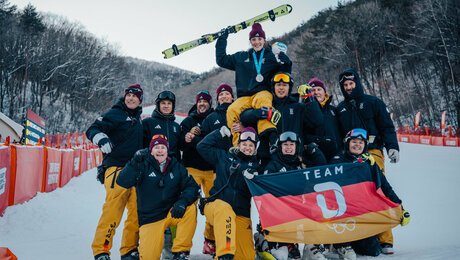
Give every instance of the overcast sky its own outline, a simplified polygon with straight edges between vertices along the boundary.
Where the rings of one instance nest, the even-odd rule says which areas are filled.
[[[11,0],[9,2],[22,8],[29,3],[33,5],[41,12],[49,12],[63,16],[71,21],[80,23],[90,32],[98,37],[106,40],[119,49],[120,54],[147,60],[161,62],[198,73],[208,71],[217,66],[215,62],[215,43],[197,47],[178,56],[170,59],[164,59],[162,51],[171,47],[173,43],[178,45],[198,38],[203,34],[216,32],[225,27],[236,24],[286,3],[294,8],[291,14],[281,17],[274,22],[268,21],[261,23],[268,39],[279,36],[294,29],[322,9],[337,5],[337,0],[299,0],[295,1],[267,0],[233,0],[229,1],[209,0],[136,0],[130,1],[120,0]],[[230,34],[227,52],[230,54],[250,47],[248,36],[249,28],[236,34]]]

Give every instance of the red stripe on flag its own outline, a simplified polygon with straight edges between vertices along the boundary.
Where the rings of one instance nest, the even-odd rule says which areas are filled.
[[[345,199],[346,210],[342,215],[335,217],[325,218],[317,200],[317,195],[323,195],[326,202],[327,209],[336,211],[339,207],[334,191],[330,190],[321,192],[314,192],[302,195],[294,196],[275,197],[268,193],[261,196],[254,197],[255,202],[264,228],[306,218],[322,223],[335,220],[357,216],[371,212],[376,212],[400,206],[392,202],[381,193],[383,192],[377,192],[375,186],[375,182],[362,182],[355,184],[349,185],[342,187],[343,195]]]

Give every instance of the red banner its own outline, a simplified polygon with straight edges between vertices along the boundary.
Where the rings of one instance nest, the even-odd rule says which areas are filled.
[[[59,187],[62,187],[66,185],[70,180],[73,176],[74,164],[74,151],[70,149],[66,149],[61,151],[61,177],[59,183]]]
[[[420,112],[417,112],[416,116],[415,117],[415,129],[417,129],[419,125],[420,121]]]
[[[46,169],[44,179],[44,192],[49,192],[54,190],[58,187],[61,169],[61,154],[60,150],[53,148],[45,148],[47,152]]]
[[[9,147],[5,146],[0,146],[0,215],[1,217],[4,211],[8,206],[8,201],[10,182],[10,151]]]
[[[444,111],[442,112],[441,123],[441,130],[444,131],[445,127],[445,121],[446,111]]]
[[[82,174],[89,169],[88,166],[88,159],[89,157],[88,152],[87,150],[83,150],[81,151],[80,164],[80,174]]]
[[[22,203],[34,197],[42,188],[43,176],[44,148],[41,146],[14,146],[16,153],[16,170],[11,179],[13,188],[10,190],[9,205],[13,205]]]
[[[80,175],[81,171],[80,172],[81,166],[81,158],[82,150],[80,149],[76,149],[74,150],[73,169],[73,176],[77,176]]]

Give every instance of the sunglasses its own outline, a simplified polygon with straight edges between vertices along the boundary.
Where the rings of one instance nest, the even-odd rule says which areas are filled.
[[[158,98],[161,100],[167,99],[173,101],[175,100],[175,96],[172,92],[168,91],[164,91],[162,92],[158,95]]]
[[[354,80],[355,78],[356,77],[352,74],[344,74],[340,80],[340,82],[344,82],[346,80]]]
[[[363,140],[367,140],[368,139],[368,135],[366,130],[361,128],[355,128],[350,131],[350,136],[351,138],[355,138],[359,137],[363,139]]]
[[[291,131],[285,131],[287,132],[283,132],[279,137],[279,141],[281,142],[285,142],[288,141],[297,142],[298,138],[297,139],[297,134]]]
[[[276,74],[273,79],[274,82],[278,82],[283,81],[284,83],[288,83],[292,80],[290,80],[290,76],[286,74],[280,73],[278,74]]]
[[[241,141],[245,141],[249,140],[255,142],[257,141],[256,137],[257,138],[255,133],[253,132],[247,131],[242,133],[241,132],[239,139],[240,143]]]

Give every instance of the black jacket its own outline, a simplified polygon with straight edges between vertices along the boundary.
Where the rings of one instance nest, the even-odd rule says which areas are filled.
[[[155,109],[151,117],[147,118],[142,121],[143,125],[143,131],[144,135],[143,148],[148,148],[151,140],[154,135],[160,134],[166,136],[168,142],[169,148],[169,156],[175,157],[180,161],[181,156],[180,155],[179,145],[180,139],[180,125],[175,122],[175,118],[174,114],[169,116],[161,114]]]
[[[214,111],[210,114],[203,120],[202,125],[201,131],[203,136],[205,136],[215,130],[219,130],[223,126],[227,126],[227,120],[226,116],[228,107],[232,104],[229,103],[224,103],[222,104],[217,106]],[[227,142],[223,142],[218,145],[222,149],[227,150],[232,146],[232,142],[225,143]]]
[[[135,109],[129,109],[124,102],[124,98],[120,98],[112,107],[111,109],[100,117],[90,126],[86,132],[87,139],[92,140],[95,135],[102,132],[108,136],[113,146],[111,154],[103,154],[103,160],[102,165],[109,167],[114,166],[124,166],[134,154],[138,150],[142,148],[142,123],[140,117],[142,110],[140,106]]]
[[[357,79],[356,86],[350,95],[344,90],[343,86],[340,87],[345,99],[337,107],[337,117],[340,123],[342,139],[351,129],[358,128],[362,128],[367,130],[369,137],[369,149],[378,149],[382,150],[384,146],[387,150],[392,149],[399,150],[399,147],[394,125],[389,112],[384,102],[380,99],[374,96],[364,94],[364,90],[361,81],[357,72],[353,70],[346,70],[340,74],[339,79],[346,73],[353,73]]]
[[[328,161],[343,149],[343,143],[339,128],[339,124],[336,115],[336,108],[331,105],[332,97],[326,94],[326,100],[320,103],[320,107],[323,117],[323,124],[307,131],[306,140],[305,142],[308,143],[314,142],[319,145],[319,147],[326,157]]]
[[[167,215],[169,211],[177,201],[181,201],[188,206],[194,203],[197,199],[199,195],[199,188],[195,181],[188,173],[184,166],[173,157],[168,159],[168,162],[163,173],[160,170],[159,164],[151,154],[145,151],[146,156],[138,158],[138,152],[134,157],[120,172],[116,180],[117,184],[125,188],[136,187],[138,217],[140,226],[146,224],[155,222],[164,219]],[[163,181],[163,185],[159,184]]]
[[[283,172],[301,169],[302,167],[301,163],[299,159],[293,155],[282,155],[279,151],[272,156],[272,160],[265,166],[264,174],[272,173]]]
[[[245,180],[243,173],[245,169],[247,169],[261,173],[256,156],[247,156],[243,154],[236,148],[231,148],[230,151],[223,150],[218,148],[218,144],[223,139],[219,131],[215,131],[208,135],[198,144],[197,149],[203,158],[207,159],[209,163],[215,164],[216,174],[216,178],[214,182],[214,185],[210,191],[210,199],[207,201],[213,201],[216,199],[220,199],[230,204],[236,215],[250,218],[251,200],[251,194]],[[231,169],[232,165],[237,168],[233,171]]]
[[[213,165],[209,164],[206,160],[202,158],[196,149],[197,144],[202,140],[205,136],[203,132],[199,135],[200,136],[196,135],[189,144],[185,140],[185,135],[193,128],[191,127],[198,126],[201,130],[201,125],[203,121],[209,113],[213,111],[211,108],[206,114],[202,115],[198,114],[196,110],[196,104],[190,110],[188,116],[180,123],[181,129],[181,148],[183,152],[182,156],[182,162],[185,167],[192,167],[192,168],[204,171],[213,170]]]
[[[396,194],[384,175],[381,171],[376,162],[372,165],[368,165],[371,167],[372,174],[376,180],[378,178],[380,181],[382,191],[386,197],[387,197],[393,202],[398,204],[402,204],[401,200]],[[359,163],[360,156],[353,155],[348,152],[343,151],[332,158],[330,164],[351,163]],[[378,181],[375,182],[379,183]]]
[[[264,90],[271,91],[271,80],[275,73],[282,71],[290,73],[291,71],[292,63],[288,64],[284,64],[278,63],[274,54],[269,46],[265,47],[261,69],[261,73],[265,79],[260,83],[256,81],[257,72],[255,66],[253,55],[254,50],[252,48],[248,51],[241,51],[231,55],[226,54],[227,40],[222,38],[217,39],[216,48],[216,61],[218,66],[235,71],[235,80],[237,92],[237,97],[250,96]],[[255,53],[258,60],[260,57],[260,52]]]

